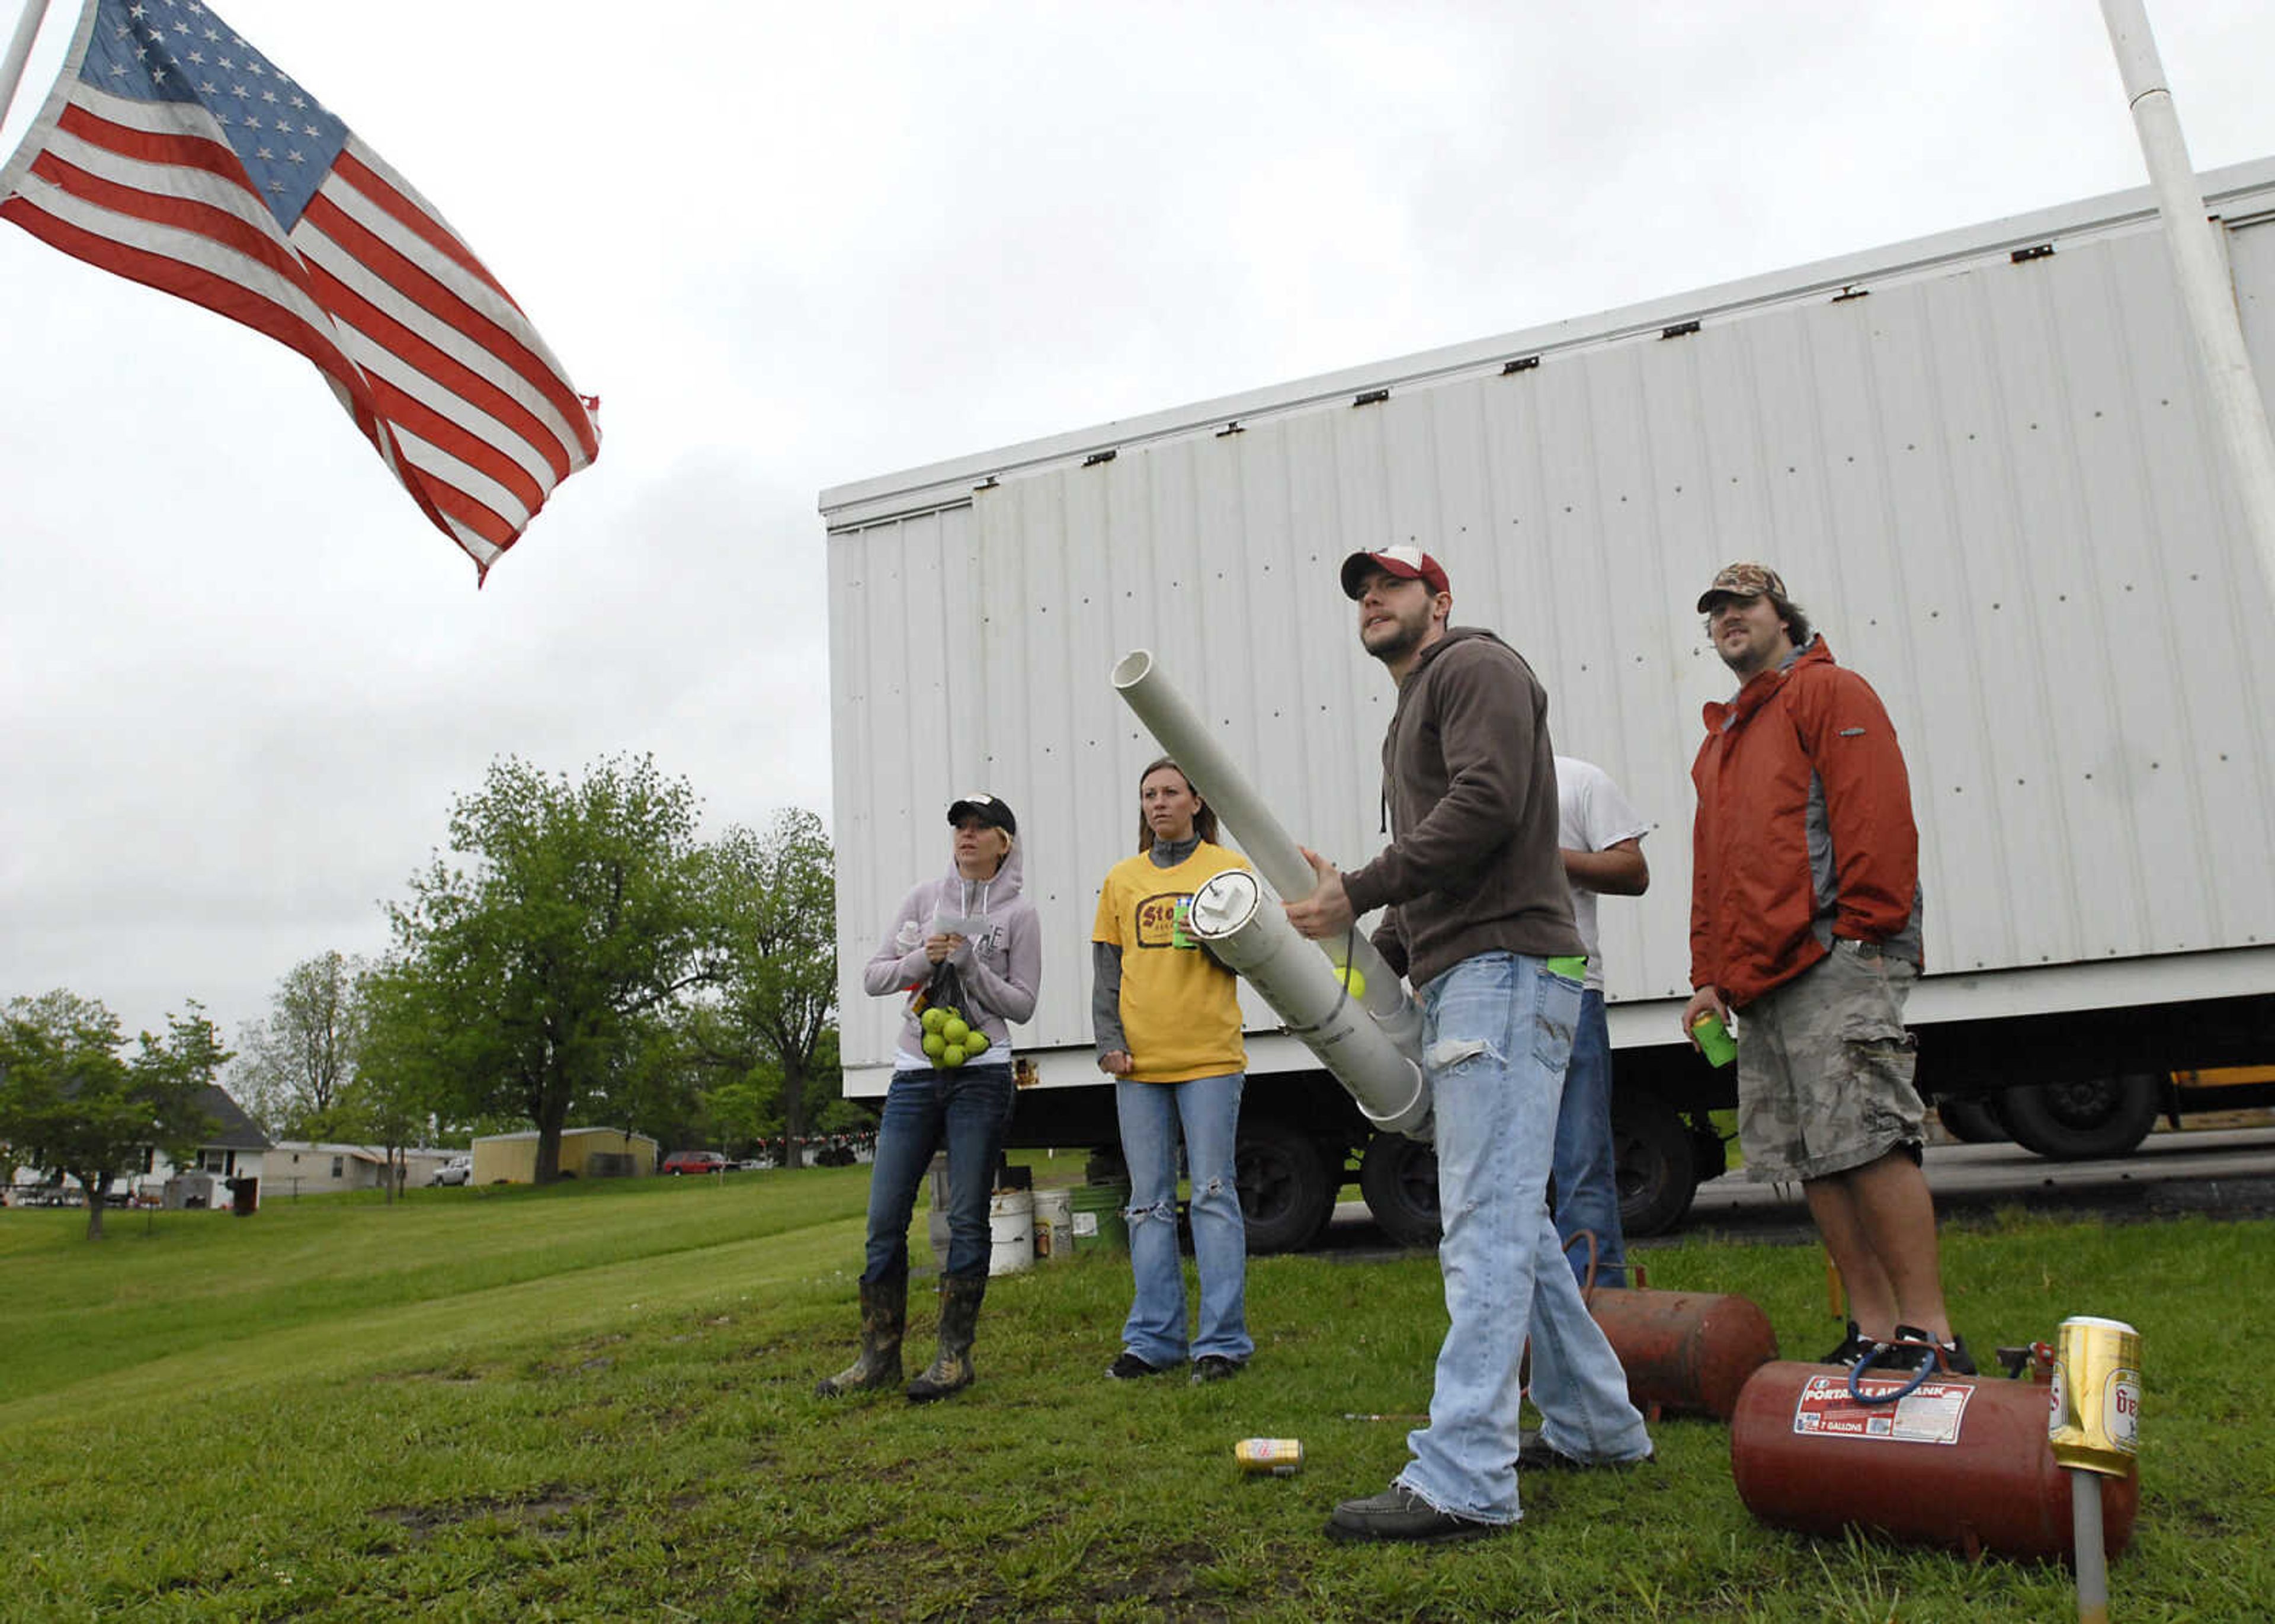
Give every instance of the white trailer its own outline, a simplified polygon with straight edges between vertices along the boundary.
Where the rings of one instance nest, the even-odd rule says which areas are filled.
[[[1157,413],[827,491],[843,1053],[850,1096],[883,1093],[896,1008],[862,993],[860,974],[905,887],[945,865],[944,806],[956,791],[986,787],[1015,806],[1046,938],[1042,1001],[1016,1039],[1035,1077],[1022,1091],[1015,1144],[1113,1146],[1112,1099],[1089,1046],[1089,931],[1101,876],[1133,847],[1136,774],[1157,749],[1114,696],[1108,672],[1127,651],[1153,650],[1291,834],[1349,866],[1379,849],[1379,746],[1394,692],[1358,644],[1334,567],[1350,549],[1411,540],[1447,563],[1458,623],[1491,625],[1527,655],[1548,688],[1557,746],[1604,766],[1654,825],[1650,894],[1602,904],[1626,1209],[1638,1231],[1667,1227],[1723,1159],[1704,1113],[1731,1090],[1679,1042],[1676,1016],[1688,993],[1689,764],[1704,704],[1732,688],[1691,607],[1706,580],[1734,558],[1776,564],[1838,656],[1875,684],[1904,740],[1922,836],[1928,971],[1913,1001],[1924,1091],[1959,1102],[1994,1098],[2004,1128],[2052,1154],[2130,1148],[2169,1099],[2169,1072],[2275,1059],[2275,619],[2224,480],[2151,195],[2143,188],[1638,306]],[[1357,1112],[1253,1001],[1243,1118],[1243,1188],[1259,1247],[1307,1243],[1359,1152],[1362,1189],[1394,1234],[1419,1235],[1435,1221],[1426,1159],[1397,1139],[1371,1145]],[[2204,176],[2259,377],[2275,379],[2275,160]]]

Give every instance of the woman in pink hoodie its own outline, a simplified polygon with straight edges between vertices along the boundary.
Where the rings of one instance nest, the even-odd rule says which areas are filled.
[[[903,899],[894,925],[865,970],[864,986],[872,996],[909,996],[944,965],[952,966],[963,989],[958,1015],[980,1041],[957,1045],[960,1061],[912,1009],[903,1022],[873,1167],[861,1299],[861,1346],[854,1363],[818,1385],[822,1397],[900,1385],[907,1295],[908,1231],[918,1185],[935,1152],[945,1147],[949,1164],[950,1246],[942,1265],[937,1357],[904,1391],[912,1401],[936,1400],[970,1386],[975,1373],[971,1351],[991,1256],[988,1199],[1015,1103],[1009,1023],[1027,1021],[1036,1005],[1041,956],[1037,915],[1021,892],[1023,861],[1012,809],[992,795],[972,794],[949,804],[954,862],[946,876],[918,885]]]

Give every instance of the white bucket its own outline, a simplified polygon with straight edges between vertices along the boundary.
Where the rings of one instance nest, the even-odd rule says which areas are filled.
[[[997,1191],[990,1199],[990,1222],[992,1246],[989,1270],[991,1276],[1026,1271],[1032,1268],[1035,1258],[1033,1212],[1035,1197],[1030,1190]]]
[[[1072,1199],[1070,1190],[1061,1189],[1033,1191],[1033,1236],[1036,1258],[1058,1263],[1069,1260],[1074,1253]]]

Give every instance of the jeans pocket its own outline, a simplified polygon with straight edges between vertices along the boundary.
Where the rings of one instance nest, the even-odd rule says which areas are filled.
[[[1425,1066],[1433,1076],[1452,1072],[1465,1065],[1483,1059],[1491,1063],[1497,1063],[1500,1057],[1493,1051],[1491,1044],[1481,1039],[1444,1038],[1430,1045],[1424,1056]]]

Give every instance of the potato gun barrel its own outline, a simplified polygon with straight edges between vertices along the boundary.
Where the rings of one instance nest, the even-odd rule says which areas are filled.
[[[1200,932],[1220,959],[1243,975],[1380,1128],[1428,1139],[1430,1098],[1419,1068],[1421,1013],[1370,940],[1357,931],[1313,955],[1301,951],[1302,939],[1263,898],[1226,893],[1216,898],[1221,922],[1238,918],[1218,940]],[[1284,899],[1308,896],[1318,881],[1299,848],[1145,649],[1127,653],[1112,669],[1114,689],[1173,759],[1273,891]],[[1340,975],[1345,954],[1364,986],[1361,996],[1349,997]],[[1339,1013],[1336,1020],[1319,1024],[1330,1003]],[[1202,907],[1197,896],[1192,915],[1198,928]],[[1362,1012],[1364,1023],[1342,1018]]]

